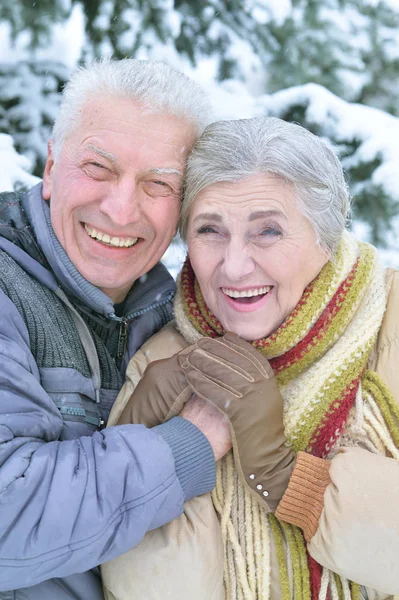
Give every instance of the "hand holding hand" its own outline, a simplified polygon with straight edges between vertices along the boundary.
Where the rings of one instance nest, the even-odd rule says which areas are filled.
[[[232,427],[233,447],[237,469],[242,480],[269,511],[274,511],[286,489],[295,461],[295,455],[285,443],[283,420],[283,401],[272,369],[266,358],[248,343],[232,333],[226,333],[224,337],[215,339],[203,338],[191,347],[189,351],[177,356],[193,391],[199,396],[212,403],[229,418]]]
[[[228,419],[212,404],[207,402],[201,398],[195,398],[193,392],[179,363],[179,357],[182,358],[192,350],[194,346],[190,346],[179,353],[167,359],[152,362],[147,367],[142,378],[131,395],[119,419],[117,424],[143,424],[147,427],[154,427],[179,414],[196,425],[207,438],[214,452],[215,460],[219,459],[231,449],[231,434]]]

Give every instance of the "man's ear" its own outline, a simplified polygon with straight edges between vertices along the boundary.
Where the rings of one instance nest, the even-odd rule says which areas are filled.
[[[52,148],[52,140],[49,140],[47,147],[47,158],[44,170],[43,178],[42,195],[45,200],[49,201],[51,197],[52,187],[52,181],[53,173],[52,173],[54,165],[54,160]]]

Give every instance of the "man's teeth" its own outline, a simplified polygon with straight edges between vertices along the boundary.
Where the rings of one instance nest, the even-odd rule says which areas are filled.
[[[91,237],[98,240],[105,244],[116,247],[132,247],[138,240],[138,238],[132,238],[110,237],[108,234],[100,232],[93,228],[89,228],[86,224],[84,226],[86,231],[89,235]]]
[[[269,292],[272,288],[272,286],[265,286],[263,287],[240,291],[236,290],[232,290],[227,288],[222,288],[222,292],[228,296],[234,298],[255,297],[253,296],[263,295]]]

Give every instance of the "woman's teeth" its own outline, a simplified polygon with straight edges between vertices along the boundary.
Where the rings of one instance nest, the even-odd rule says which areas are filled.
[[[100,232],[93,228],[89,228],[85,223],[84,225],[85,229],[89,236],[107,245],[117,247],[131,247],[136,244],[139,238],[132,238],[110,237],[108,234]]]
[[[256,288],[240,291],[226,288],[222,288],[222,292],[226,295],[232,298],[249,298],[261,295],[264,295],[269,292],[272,288],[272,286],[264,286],[260,288]]]

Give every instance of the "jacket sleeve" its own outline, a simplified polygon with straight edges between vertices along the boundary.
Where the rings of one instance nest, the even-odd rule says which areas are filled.
[[[146,532],[175,518],[182,513],[184,500],[194,489],[199,493],[193,481],[203,476],[203,466],[194,461],[187,449],[195,447],[195,435],[203,436],[194,426],[179,417],[174,430],[172,425],[149,430],[139,425],[112,427],[89,437],[82,437],[74,440],[58,441],[63,425],[59,412],[40,384],[38,368],[30,351],[28,332],[18,311],[6,296],[0,292],[0,583],[0,590],[27,587],[48,579],[82,572],[127,551],[140,541]],[[204,491],[213,488],[207,480]]]
[[[394,459],[374,454],[360,448],[344,448],[330,461],[320,459],[304,453],[298,453],[297,462],[287,490],[276,512],[278,518],[302,528],[311,555],[318,563],[347,578],[382,594],[399,594],[399,513],[399,463]]]
[[[391,457],[373,454],[364,449],[351,447],[342,449],[331,461],[323,460],[301,452],[297,456],[297,461],[287,489],[276,511],[276,516],[280,519],[301,527],[308,542],[308,549],[313,558],[322,565],[381,594],[399,594],[399,485],[399,463]],[[376,346],[372,354],[369,367],[381,375],[399,405],[399,371],[398,367],[399,353],[399,272],[390,270],[387,279],[389,293],[387,308]]]

